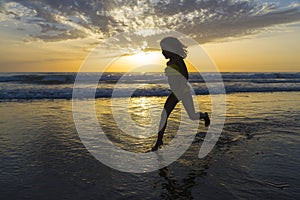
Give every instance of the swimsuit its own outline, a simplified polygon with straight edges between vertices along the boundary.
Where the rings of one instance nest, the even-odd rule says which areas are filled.
[[[179,66],[175,64],[170,64],[172,65],[168,65],[165,69],[165,72],[166,76],[175,76],[182,75],[181,72],[180,68]]]
[[[189,86],[188,82],[184,76],[182,75],[181,70],[179,66],[175,64],[170,64],[172,65],[168,65],[165,69],[165,73],[168,78],[169,86],[170,84],[171,92],[178,98],[176,99],[181,100],[185,94],[190,93],[191,89],[190,84]]]

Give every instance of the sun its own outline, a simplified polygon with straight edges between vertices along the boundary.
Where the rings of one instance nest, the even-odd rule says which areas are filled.
[[[127,56],[127,60],[134,65],[144,65],[158,63],[161,61],[162,57],[161,53],[159,52],[139,52],[139,53],[129,56]]]
[[[126,72],[130,71],[139,72],[160,72],[164,66],[165,64],[165,60],[161,52],[157,51],[148,51],[146,52],[142,51],[140,52],[132,55],[128,55],[122,56],[113,63],[106,71],[113,71]]]

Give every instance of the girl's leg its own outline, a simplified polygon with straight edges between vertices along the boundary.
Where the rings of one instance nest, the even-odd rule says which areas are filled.
[[[163,144],[162,138],[163,140],[163,135],[167,125],[167,120],[170,114],[175,107],[178,102],[178,100],[174,94],[172,92],[168,97],[165,103],[164,108],[161,114],[161,117],[159,127],[158,137],[155,145],[152,149],[152,151],[157,151],[155,150],[159,149],[157,148]]]
[[[204,119],[205,123],[205,125],[207,128],[210,124],[210,120],[207,112],[204,113],[200,112],[195,113],[194,105],[192,97],[193,96],[189,93],[187,93],[183,96],[182,101],[184,106],[190,118],[191,119],[193,120]]]
[[[183,97],[182,100],[182,104],[183,102],[184,107],[188,114],[190,119],[194,120],[198,120],[204,118],[205,114],[201,112],[197,112],[196,114],[193,101],[192,96],[190,93],[186,93]]]

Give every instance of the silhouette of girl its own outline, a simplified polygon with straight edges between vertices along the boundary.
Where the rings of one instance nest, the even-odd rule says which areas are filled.
[[[160,122],[159,127],[158,137],[155,145],[152,149],[152,151],[156,151],[163,143],[163,136],[165,129],[167,125],[167,120],[170,114],[176,105],[181,99],[184,107],[188,114],[190,119],[195,120],[204,119],[206,127],[210,125],[210,120],[207,112],[204,113],[200,112],[195,113],[194,105],[191,93],[191,88],[188,82],[189,75],[188,74],[187,68],[183,59],[186,58],[187,54],[186,48],[177,38],[171,37],[167,37],[161,40],[160,44],[164,57],[169,60],[165,69],[165,73],[167,77],[170,88],[172,92],[168,97],[165,103]]]

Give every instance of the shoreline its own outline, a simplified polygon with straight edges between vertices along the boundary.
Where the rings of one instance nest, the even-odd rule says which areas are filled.
[[[73,101],[73,99],[71,98],[51,98],[53,99],[45,98],[37,98],[35,99],[0,99],[0,103],[9,102],[26,102],[45,101],[51,101],[49,102],[58,101]],[[300,93],[300,91],[261,91],[257,92],[237,92],[222,94],[213,94],[214,96],[223,95],[233,95],[252,94],[273,94],[280,93],[284,94],[289,93]],[[164,96],[134,96],[130,97],[131,98],[165,98],[169,96],[165,95],[162,95]],[[196,94],[198,95],[193,95],[193,97],[206,97],[212,95],[210,94]],[[112,98],[110,97],[97,97],[99,98],[95,98],[96,102],[98,100],[108,100]],[[81,101],[87,101],[94,100],[94,99],[78,99]],[[129,98],[129,97],[114,97],[120,99],[125,98]]]

